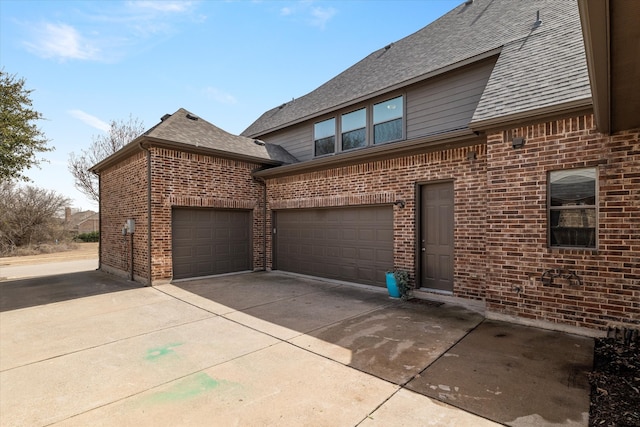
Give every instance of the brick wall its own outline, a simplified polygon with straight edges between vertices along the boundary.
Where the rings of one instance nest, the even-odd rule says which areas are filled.
[[[394,206],[394,264],[408,270],[415,282],[416,232],[416,185],[445,180],[454,182],[455,200],[454,213],[455,229],[454,296],[486,301],[488,312],[567,325],[600,329],[619,324],[640,325],[640,129],[607,136],[596,133],[591,114],[575,117],[489,132],[486,142],[468,147],[447,149],[267,179],[267,217],[263,223],[262,184],[250,176],[259,164],[151,147],[152,179],[152,282],[168,281],[172,276],[171,239],[171,215],[173,206],[253,209],[253,268],[272,267],[271,212],[280,209],[392,204],[395,200],[405,200],[405,207]],[[127,218],[135,218],[137,229],[134,238],[134,272],[137,278],[149,280],[147,245],[147,153],[141,152],[104,171],[101,176],[102,246],[102,265],[117,271],[128,272],[130,247],[120,232]],[[580,167],[598,167],[598,246],[596,250],[549,248],[547,242],[547,176],[549,171]],[[543,282],[542,275],[549,270],[574,274],[580,280],[558,277],[551,283]],[[524,148],[512,149],[511,138],[523,136],[526,141]],[[267,253],[263,252],[263,239],[267,239]]]
[[[259,168],[259,164],[161,148],[151,147],[152,187],[151,203],[152,207],[152,282],[161,282],[170,280],[172,276],[172,257],[171,252],[172,234],[171,229],[172,207],[201,207],[235,209],[248,209],[253,211],[253,269],[263,269],[263,222],[262,205],[258,202],[262,196],[262,184],[254,180],[251,175],[252,171]]]
[[[473,146],[419,154],[393,159],[375,161],[354,165],[267,179],[269,211],[279,209],[391,204],[396,200],[405,200],[405,208],[394,206],[394,265],[411,272],[411,278],[415,281],[416,184],[444,180],[453,180],[456,197],[454,210],[455,232],[455,295],[475,299],[484,298],[485,264],[484,252],[485,228],[482,224],[486,202],[486,148],[484,144]],[[477,159],[469,160],[466,154],[472,151],[477,152]],[[271,255],[268,260],[271,267]]]
[[[487,281],[486,302],[488,311],[530,319],[541,320],[581,327],[598,328],[621,324],[640,324],[640,147],[638,130],[607,136],[596,133],[592,115],[574,117],[489,133],[487,144]],[[547,175],[548,171],[583,167],[598,167],[598,245],[597,250],[549,248],[547,242]],[[541,281],[546,270],[567,275],[571,272],[581,279],[556,277],[552,283]],[[527,141],[522,149],[512,149],[511,138],[520,135]]]
[[[134,265],[134,276],[138,281],[148,282],[148,258],[147,179],[147,161],[145,153],[141,152],[133,155],[114,166],[103,171],[100,176],[100,193],[101,231],[100,236],[101,268],[126,277],[130,276],[131,250],[131,241],[130,236],[122,236],[122,229],[127,219],[133,218],[136,222],[136,228],[133,241]]]

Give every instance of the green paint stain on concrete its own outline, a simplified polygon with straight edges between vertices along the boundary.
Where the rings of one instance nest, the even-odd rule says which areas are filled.
[[[159,347],[148,349],[146,354],[144,358],[145,360],[154,362],[168,355],[175,355],[173,348],[180,346],[184,343],[172,343],[167,345]]]
[[[191,399],[209,391],[218,388],[222,383],[212,378],[205,373],[201,372],[186,378],[177,382],[165,391],[154,393],[147,398],[149,403],[157,404],[180,401]]]

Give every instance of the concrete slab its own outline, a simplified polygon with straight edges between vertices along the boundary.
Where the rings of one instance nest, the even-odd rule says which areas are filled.
[[[0,281],[0,312],[41,305],[83,297],[142,287],[139,283],[127,281],[101,272],[92,270],[40,277],[8,281]],[[43,264],[43,266],[51,266],[56,264]]]
[[[488,420],[515,425],[583,425],[588,407],[588,390],[583,389],[583,369],[591,365],[592,339],[483,320],[478,313],[449,305],[417,304],[391,300],[376,290],[275,273],[254,273],[201,280],[198,289],[205,297],[171,285],[101,294],[62,301],[0,313],[0,426],[87,425],[305,425],[357,426],[390,425],[492,425]],[[74,281],[91,285],[91,271],[83,279],[75,276]],[[56,285],[50,290],[54,296],[60,292]]]
[[[355,426],[372,410],[398,389],[393,385],[295,347],[285,342],[276,345],[214,367],[105,407],[89,412],[60,424],[61,426],[142,425],[153,425],[288,426]]]
[[[479,314],[454,306],[438,306],[407,302],[403,304],[388,307],[357,316],[292,340],[295,344],[314,352],[339,361],[357,369],[397,384],[403,384],[427,367],[483,320]],[[349,349],[350,360],[346,360],[344,349]]]
[[[0,354],[0,370],[10,369],[20,366],[136,336],[145,334],[156,330],[205,319],[214,315],[185,304],[149,288],[135,290],[97,296],[90,302],[85,299],[77,300],[73,303],[58,303],[45,306],[42,311],[32,308],[0,313],[0,336],[3,350]],[[114,299],[120,301],[130,299],[134,301],[144,299],[145,304],[124,304],[118,307],[114,306]],[[86,302],[88,307],[94,307],[93,312],[87,312]],[[44,311],[47,315],[46,319],[41,318]]]
[[[469,413],[454,407],[406,389],[401,389],[379,408],[365,419],[359,426],[364,427],[413,426],[462,427],[492,427],[502,425]]]
[[[247,274],[235,274],[211,278],[176,282],[175,285],[190,292],[211,300],[230,309],[229,313],[278,301],[285,300],[321,290],[341,286],[319,280],[271,272],[256,272]],[[224,311],[217,314],[226,314]]]
[[[46,425],[74,416],[162,385],[275,344],[277,340],[220,317],[214,317],[172,327],[79,351],[1,372],[0,377],[0,389],[2,393],[0,404],[1,423],[8,426],[27,425],[31,426]],[[162,317],[162,313],[158,312],[156,317]]]
[[[66,274],[83,271],[96,270],[99,266],[98,257],[91,259],[73,260],[50,263],[23,265],[0,265],[0,280],[14,280],[24,278],[42,277],[47,276]]]
[[[297,331],[299,335],[333,324],[360,314],[369,312],[386,306],[399,304],[398,302],[385,296],[358,288],[351,288],[347,286],[320,289],[314,292],[242,310],[242,316],[235,313],[225,316],[246,323],[261,330],[258,324],[249,320],[247,316],[292,330]],[[289,337],[281,336],[284,340]]]
[[[589,386],[587,376],[592,367],[593,349],[593,339],[500,322],[487,320],[470,333],[419,376],[407,385],[409,389],[451,404],[468,411],[511,426],[586,426],[588,420],[589,398]]]
[[[373,292],[369,289],[325,282],[315,279],[273,272],[269,273],[260,272],[251,274],[233,275],[216,278],[178,283],[177,285],[182,291],[197,292],[200,299],[190,297],[174,287],[160,288],[168,293],[180,298],[185,298],[191,303],[278,338],[286,340],[357,315],[390,305],[399,304],[398,300],[390,299],[386,293]]]

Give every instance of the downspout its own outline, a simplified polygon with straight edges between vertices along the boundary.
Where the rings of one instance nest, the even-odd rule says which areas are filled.
[[[130,235],[130,244],[131,252],[130,257],[131,255],[130,266],[130,272],[131,270],[130,276],[130,280],[134,282],[134,233],[129,233]]]
[[[98,205],[99,213],[98,211],[99,219],[99,237],[98,244],[99,242],[98,253],[98,266],[97,270],[101,270],[102,262],[102,235],[103,237],[102,228],[102,209],[101,202],[102,198],[101,197],[102,193],[101,188],[101,176],[98,172],[93,172],[98,178]]]
[[[253,178],[262,185],[263,191],[263,271],[267,271],[267,189],[266,180],[261,177],[254,177]]]
[[[151,229],[151,186],[151,155],[150,151],[142,145],[142,141],[138,144],[140,148],[147,153],[147,179],[148,183],[147,188],[147,200],[148,204],[147,209],[147,215],[148,221],[147,226],[148,234],[147,238],[148,242],[148,246],[147,250],[148,256],[148,286],[152,286],[152,269],[151,238],[152,234]]]

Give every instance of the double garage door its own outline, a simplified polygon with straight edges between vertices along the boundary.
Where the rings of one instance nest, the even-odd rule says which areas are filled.
[[[358,283],[385,286],[385,272],[393,267],[393,211],[391,206],[378,206],[374,207],[281,210],[275,213],[274,242],[274,269]]]
[[[172,216],[172,242],[173,278],[178,279],[213,275],[239,271],[251,270],[251,211],[245,210],[174,208]]]

